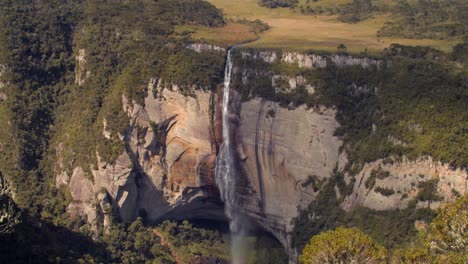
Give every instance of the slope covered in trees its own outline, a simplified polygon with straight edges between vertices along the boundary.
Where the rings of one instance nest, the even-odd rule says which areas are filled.
[[[0,5],[0,63],[1,67],[0,86],[0,174],[11,182],[13,196],[21,211],[20,223],[12,233],[1,237],[2,260],[33,261],[44,262],[79,261],[130,262],[153,259],[168,263],[161,259],[170,258],[164,248],[143,248],[139,251],[127,245],[112,246],[114,242],[121,243],[133,236],[138,237],[138,232],[147,232],[141,227],[117,227],[101,240],[92,242],[86,223],[79,219],[70,219],[66,208],[71,201],[67,190],[56,189],[54,165],[56,142],[63,139],[67,149],[77,156],[66,161],[70,165],[84,163],[91,159],[89,149],[97,144],[107,159],[124,146],[119,142],[99,145],[100,137],[97,117],[108,115],[112,129],[121,131],[128,121],[126,117],[114,110],[117,106],[112,95],[125,93],[129,98],[139,101],[145,96],[142,81],[146,82],[145,76],[160,76],[166,80],[182,85],[189,83],[210,89],[221,80],[224,61],[217,56],[207,58],[185,48],[188,38],[175,32],[173,27],[184,24],[214,26],[224,25],[222,13],[207,2],[199,0],[155,1],[41,1],[23,0],[19,1],[1,0]],[[93,77],[85,84],[75,83],[75,70],[79,66],[75,58],[84,49],[87,70],[92,71]],[[136,247],[150,247],[157,244],[150,231],[141,242],[134,241]],[[109,237],[118,232],[114,240]],[[135,256],[139,252],[145,256]]]

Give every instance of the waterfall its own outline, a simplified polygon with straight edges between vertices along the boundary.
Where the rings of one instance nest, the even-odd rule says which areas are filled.
[[[223,142],[220,148],[216,162],[215,175],[216,183],[219,189],[221,198],[223,200],[225,208],[225,213],[230,222],[229,223],[231,234],[231,248],[232,264],[242,264],[245,260],[245,249],[241,239],[245,232],[245,228],[239,211],[238,200],[236,196],[236,175],[234,163],[235,162],[233,148],[231,145],[229,101],[230,95],[230,88],[232,68],[232,49],[229,49],[225,68],[222,116],[222,130]]]

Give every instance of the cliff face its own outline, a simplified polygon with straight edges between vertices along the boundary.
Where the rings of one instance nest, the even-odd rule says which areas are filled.
[[[435,162],[429,157],[422,157],[412,162],[406,158],[400,159],[378,160],[371,163],[367,163],[361,171],[356,177],[353,187],[353,192],[345,200],[342,205],[343,209],[350,211],[357,206],[363,206],[375,210],[402,209],[407,207],[410,201],[417,198],[423,184],[431,181],[436,183],[432,191],[435,196],[439,196],[439,201],[430,200],[424,201],[419,201],[418,207],[429,207],[433,209],[438,208],[442,202],[450,201],[455,199],[457,194],[464,194],[468,193],[468,176],[466,170],[451,168],[447,165],[439,162]],[[380,193],[378,188],[388,190],[387,194]]]
[[[57,185],[67,185],[74,200],[70,207],[70,212],[86,216],[90,223],[106,222],[110,206],[114,208],[124,221],[130,221],[139,215],[154,221],[164,218],[193,218],[224,219],[223,209],[214,180],[214,169],[218,147],[221,142],[221,92],[216,94],[193,89],[190,96],[183,95],[177,86],[166,87],[156,79],[150,79],[148,86],[148,94],[142,106],[122,96],[122,109],[130,118],[130,125],[126,136],[118,135],[127,147],[116,160],[108,163],[98,158],[95,164],[90,164],[93,178],[85,177],[84,168],[75,167],[69,176],[65,170],[61,160],[61,145],[57,149]],[[321,189],[310,185],[311,179],[324,183],[331,177],[335,169],[342,170],[348,162],[346,154],[340,152],[343,142],[333,134],[339,125],[336,119],[336,110],[332,107],[288,107],[257,97],[243,102],[233,87],[230,105],[230,118],[238,169],[238,186],[232,186],[238,191],[244,212],[257,224],[277,237],[286,248],[290,247],[291,220],[298,215],[298,207],[305,208],[318,194]],[[409,200],[415,198],[422,187],[419,183],[436,179],[436,194],[442,198],[439,202],[420,202],[419,206],[437,207],[441,201],[451,201],[457,193],[467,193],[467,171],[448,167],[429,158],[421,158],[415,161],[403,160],[380,160],[366,164],[356,176],[346,175],[345,182],[352,185],[352,194],[339,194],[346,195],[342,206],[347,212],[360,205],[377,210],[405,208]],[[278,60],[304,68],[323,67],[331,63],[341,67],[353,65],[380,67],[385,62],[377,60],[337,55],[329,57],[310,54],[263,52],[242,52],[242,57],[272,63]],[[299,86],[305,87],[308,94],[314,94],[314,87],[301,75],[282,74],[269,77],[273,88],[290,91]],[[236,72],[243,74],[242,85],[249,86],[249,72],[237,67]],[[113,136],[106,129],[106,120],[101,120],[104,124],[103,135],[107,138]],[[200,52],[214,47],[196,46],[190,47]],[[287,88],[277,83],[286,81]],[[386,195],[378,190],[387,189]]]
[[[272,63],[278,60],[290,64],[297,64],[301,68],[324,68],[328,65],[333,64],[339,67],[351,66],[358,65],[364,67],[368,67],[372,66],[381,67],[385,62],[378,60],[370,58],[355,57],[346,55],[336,55],[326,56],[315,54],[304,54],[296,52],[285,52],[279,55],[278,52],[268,51],[255,51],[253,52],[242,52],[241,54],[243,59],[252,59],[256,60],[258,59],[268,63]]]
[[[338,150],[342,142],[332,134],[338,126],[334,110],[325,108],[317,109],[308,109],[301,107],[291,110],[281,107],[276,103],[260,99],[256,99],[241,104],[239,115],[239,125],[236,132],[237,138],[237,151],[239,159],[239,166],[248,183],[248,189],[241,193],[245,203],[242,205],[248,215],[254,218],[265,228],[277,234],[278,238],[287,245],[288,233],[292,229],[291,221],[297,214],[297,207],[309,204],[314,198],[317,193],[313,190],[302,186],[309,176],[315,175],[320,179],[325,179],[329,177],[338,161],[339,155]]]
[[[87,215],[89,223],[93,223],[99,214],[104,212],[104,208],[94,208],[96,195],[101,193],[101,200],[105,198],[111,201],[113,206],[124,221],[131,221],[139,215],[145,216],[149,220],[157,220],[164,216],[185,217],[194,217],[224,219],[222,206],[216,198],[212,202],[210,198],[217,196],[212,173],[214,167],[215,155],[212,149],[210,136],[210,93],[196,91],[193,97],[187,97],[179,93],[176,86],[164,90],[153,78],[149,84],[149,95],[145,100],[145,106],[141,106],[122,97],[123,110],[127,113],[130,119],[130,126],[126,138],[121,137],[126,146],[126,151],[121,154],[116,161],[110,164],[101,160],[98,153],[98,159],[92,171],[93,179],[88,179],[80,166],[75,168],[70,178],[66,172],[61,172],[57,178],[57,185],[68,185],[72,196],[75,201],[70,207],[70,211]],[[58,172],[63,166],[60,159],[60,149],[57,149],[58,157]],[[152,89],[158,89],[157,98],[153,97]]]

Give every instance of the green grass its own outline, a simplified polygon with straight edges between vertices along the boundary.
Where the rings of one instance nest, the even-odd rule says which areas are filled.
[[[208,0],[213,4],[224,11],[226,18],[241,19],[245,18],[251,20],[260,19],[271,26],[270,30],[260,35],[259,39],[248,44],[245,46],[260,48],[279,48],[295,50],[316,50],[334,52],[339,44],[343,43],[348,47],[348,51],[352,53],[360,53],[366,49],[371,52],[378,53],[393,43],[397,43],[414,46],[418,45],[429,46],[449,52],[458,41],[450,41],[426,39],[380,38],[376,37],[377,32],[390,17],[382,15],[354,24],[343,23],[338,21],[336,16],[320,16],[302,15],[294,9],[284,8],[269,9],[259,6],[256,0]],[[195,38],[203,38],[207,40],[216,42],[223,38],[223,28],[219,29],[220,34],[209,34],[212,29],[199,27],[194,35]],[[349,0],[324,0],[317,2],[311,2],[311,6],[330,7],[339,4],[349,3]],[[239,38],[244,42],[252,38]]]

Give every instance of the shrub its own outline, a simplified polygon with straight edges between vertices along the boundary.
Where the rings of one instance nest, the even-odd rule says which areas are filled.
[[[468,250],[468,195],[459,198],[454,202],[444,206],[440,209],[438,214],[430,226],[429,233],[429,239],[431,242],[432,249],[436,252],[443,253],[448,253],[450,252],[467,254]]]
[[[380,187],[375,188],[375,191],[382,194],[383,195],[388,197],[389,196],[393,195],[396,192],[392,189],[385,188],[378,186]]]
[[[386,253],[386,249],[374,242],[371,238],[357,229],[339,228],[332,231],[327,231],[313,237],[303,251],[298,261],[302,264],[314,264],[337,263],[385,263]]]
[[[296,7],[299,1],[297,0],[259,0],[258,4],[261,6],[269,8],[289,7]]]
[[[416,198],[421,201],[437,201],[442,199],[441,197],[437,195],[437,186],[439,181],[438,177],[437,179],[434,179],[419,183],[418,186],[420,189]]]

